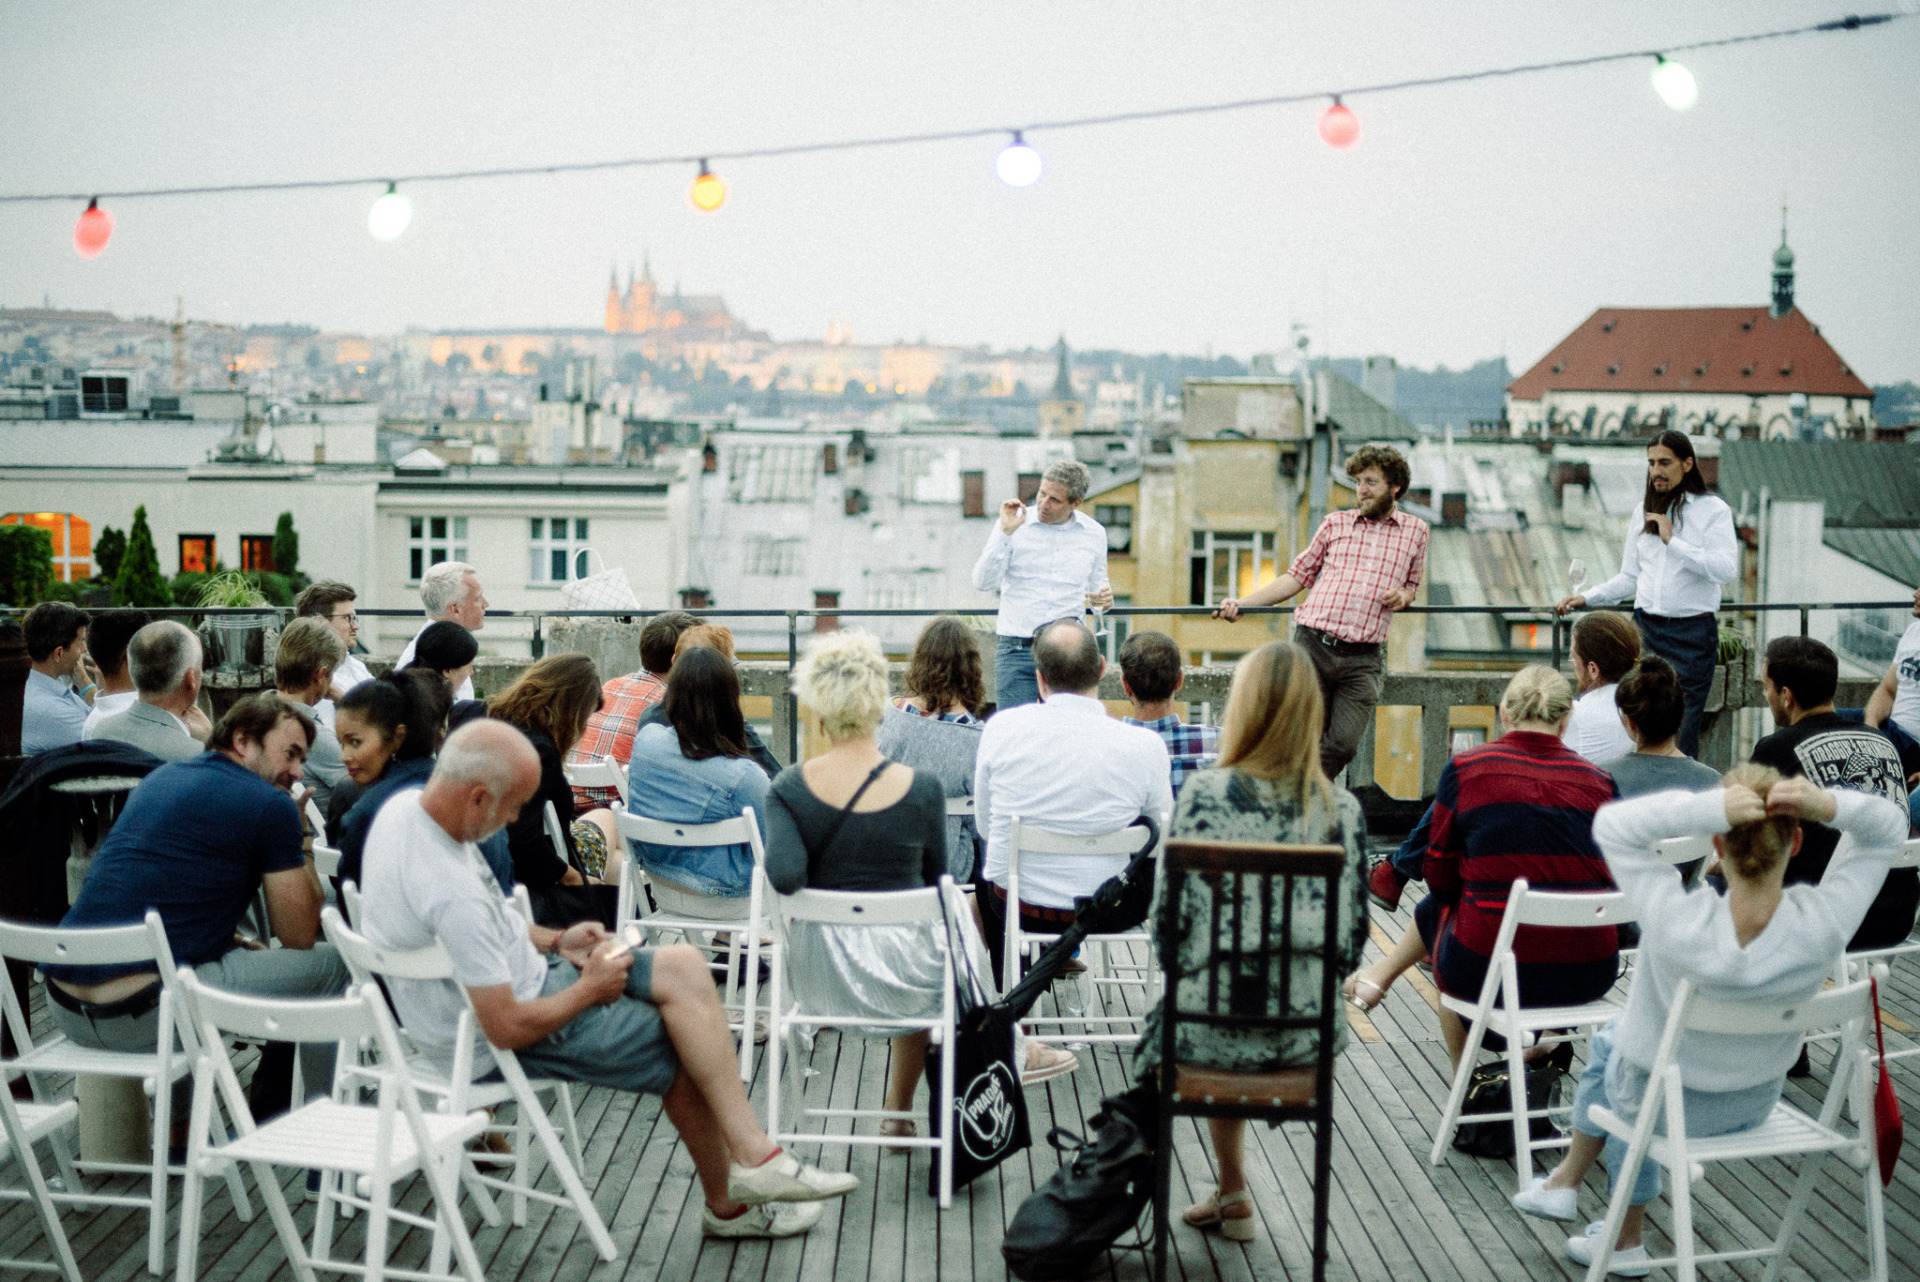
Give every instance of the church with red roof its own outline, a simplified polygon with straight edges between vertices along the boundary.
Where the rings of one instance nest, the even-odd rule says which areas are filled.
[[[1873,392],[1793,302],[1794,258],[1784,234],[1773,256],[1773,299],[1768,307],[1601,308],[1507,387],[1507,420],[1513,434],[1604,437],[1676,428],[1689,434],[1754,439],[1797,439],[1814,435],[1842,437],[1870,430]]]

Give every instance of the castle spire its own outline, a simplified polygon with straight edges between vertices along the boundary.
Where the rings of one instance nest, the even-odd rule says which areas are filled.
[[[1054,400],[1073,400],[1076,396],[1072,383],[1069,370],[1069,349],[1062,333],[1056,344],[1058,359],[1056,376],[1051,395]]]
[[[642,282],[650,285],[654,283],[650,265],[650,250],[643,251]]]

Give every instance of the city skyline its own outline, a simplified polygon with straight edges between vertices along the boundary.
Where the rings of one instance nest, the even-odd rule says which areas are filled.
[[[1762,304],[1785,195],[1804,309],[1871,383],[1920,377],[1920,261],[1888,250],[1908,234],[1920,176],[1892,161],[1920,131],[1920,97],[1905,69],[1920,50],[1920,20],[1883,29],[1688,54],[1701,102],[1685,115],[1664,108],[1635,64],[1353,100],[1365,133],[1351,154],[1319,145],[1308,107],[1036,137],[1049,168],[1035,189],[1013,192],[991,177],[992,145],[965,143],[730,167],[728,205],[709,217],[686,203],[687,174],[663,172],[417,187],[414,225],[392,245],[366,236],[367,191],[121,202],[107,255],[82,263],[68,245],[75,210],[59,204],[0,208],[0,303],[170,316],[176,294],[196,320],[310,323],[326,331],[593,326],[583,298],[612,262],[651,254],[656,279],[722,295],[747,324],[789,341],[849,325],[857,339],[1023,348],[1064,331],[1077,348],[1247,355],[1285,349],[1293,322],[1307,323],[1316,355],[1391,352],[1407,365],[1460,367],[1497,355],[1522,369],[1596,307]],[[508,8],[388,10],[349,5],[265,19],[222,4],[164,15],[125,5],[111,27],[70,25],[53,6],[22,6],[9,41],[36,72],[0,87],[14,129],[0,146],[9,191],[316,176],[728,147],[1224,98],[1678,42],[1833,17],[1784,2],[1567,11],[1462,3],[1412,15],[1387,5],[1222,9],[1211,25],[1168,26],[1149,11],[983,9],[940,19],[907,13],[870,28],[845,4],[816,14],[579,8],[527,39]]]

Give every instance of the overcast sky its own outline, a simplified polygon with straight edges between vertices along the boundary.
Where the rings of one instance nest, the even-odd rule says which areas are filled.
[[[1683,115],[1660,104],[1642,62],[1351,99],[1365,134],[1348,154],[1317,142],[1311,106],[1032,136],[1048,166],[1037,188],[1015,192],[992,177],[995,142],[968,142],[731,164],[724,210],[703,216],[687,203],[688,171],[671,170],[417,186],[413,228],[391,245],[367,235],[368,190],[112,201],[119,228],[105,256],[85,263],[69,247],[75,205],[0,205],[0,302],[170,315],[178,294],[191,317],[245,323],[295,321],[338,330],[598,324],[608,267],[650,253],[663,284],[723,294],[737,315],[783,339],[823,337],[830,317],[850,323],[856,340],[1046,345],[1062,329],[1076,347],[1246,355],[1284,347],[1291,322],[1310,324],[1317,354],[1392,353],[1404,363],[1460,365],[1501,354],[1523,369],[1599,305],[1764,304],[1783,193],[1789,202],[1801,306],[1869,382],[1920,377],[1920,16],[1884,27],[1689,54],[1700,103]],[[1324,88],[1713,38],[1843,16],[1844,2],[1617,2],[1067,3],[418,3],[0,3],[8,72],[0,81],[0,191],[62,191],[372,174],[688,152],[1027,120]]]

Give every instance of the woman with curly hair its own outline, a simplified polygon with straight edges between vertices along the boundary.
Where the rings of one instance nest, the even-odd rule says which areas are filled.
[[[982,723],[976,715],[986,694],[981,659],[973,631],[956,615],[940,615],[927,624],[916,643],[905,679],[905,694],[887,705],[875,739],[879,749],[888,758],[939,780],[946,798],[970,797]],[[970,815],[947,816],[947,870],[963,885],[973,880],[978,856],[977,835]]]

